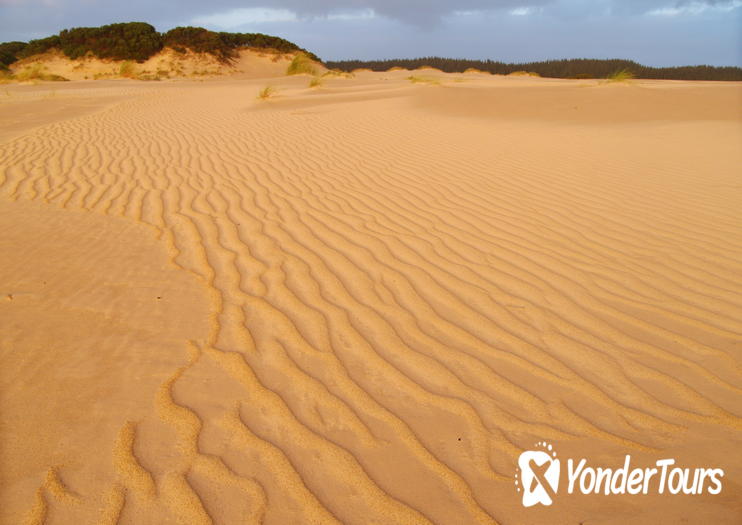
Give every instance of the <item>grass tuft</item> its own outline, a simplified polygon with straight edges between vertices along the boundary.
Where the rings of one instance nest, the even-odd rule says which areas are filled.
[[[312,88],[320,87],[322,86],[324,81],[323,81],[321,77],[314,77],[310,80],[309,85],[309,87]]]
[[[267,86],[263,88],[263,89],[259,91],[257,98],[261,100],[267,100],[275,95],[275,94],[277,90],[274,86]]]
[[[325,72],[322,76],[323,78],[326,77],[353,78],[356,76],[352,73],[350,73],[335,69],[331,70],[329,70]]]
[[[611,82],[623,82],[631,80],[635,78],[635,76],[630,70],[626,69],[622,69],[613,73],[607,77],[607,80]]]
[[[303,74],[316,75],[317,71],[315,63],[307,54],[301,52],[296,54],[292,61],[288,66],[286,74],[289,75],[294,75]]]
[[[413,75],[413,76],[406,77],[408,78],[406,79],[413,83],[424,83],[434,85],[438,85],[441,83],[437,80],[429,77],[417,76]]]

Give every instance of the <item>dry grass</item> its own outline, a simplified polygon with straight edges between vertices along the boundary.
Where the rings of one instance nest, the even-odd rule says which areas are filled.
[[[310,88],[315,88],[320,87],[323,85],[323,81],[321,77],[314,77],[310,80],[309,85]]]
[[[433,85],[439,85],[440,81],[433,78],[413,75],[414,76],[407,77],[407,81],[408,80],[413,83],[421,83]]]
[[[525,76],[536,77],[540,77],[540,74],[536,73],[537,72],[520,71],[516,71],[511,73],[507,76]]]
[[[68,79],[59,75],[48,73],[43,65],[37,63],[26,67],[22,71],[18,72],[10,77],[12,79],[19,82],[38,81],[68,81]]]
[[[269,85],[260,90],[257,97],[260,100],[267,100],[271,98],[276,95],[277,89],[273,86]]]
[[[316,75],[317,73],[316,63],[312,60],[304,53],[298,53],[289,65],[286,74],[289,75],[294,75],[303,74]]]
[[[326,72],[322,75],[323,78],[328,77],[333,78],[337,77],[338,78],[353,78],[355,75],[352,73],[345,72],[337,69],[333,69]]]
[[[635,75],[631,71],[627,69],[623,69],[615,72],[607,77],[608,82],[626,82],[634,79]]]

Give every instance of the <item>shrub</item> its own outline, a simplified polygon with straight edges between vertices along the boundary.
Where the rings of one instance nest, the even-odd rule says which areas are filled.
[[[42,39],[33,40],[27,44],[20,42],[11,42],[0,44],[0,65],[9,65],[19,59],[46,52],[51,49],[59,49],[70,59],[77,59],[90,54],[99,58],[105,58],[143,62],[166,46],[173,48],[176,52],[183,54],[189,49],[199,53],[208,53],[215,56],[221,61],[228,61],[237,56],[236,49],[243,47],[268,49],[280,54],[300,52],[310,60],[320,61],[317,56],[282,38],[258,33],[219,33],[198,27],[177,27],[163,34],[158,33],[152,25],[141,22],[111,24],[99,27],[80,27],[63,30],[57,35]]]
[[[76,28],[61,31],[59,37],[62,51],[72,60],[84,56],[89,52],[100,58],[109,58],[117,60],[133,60],[142,62],[162,49],[162,39],[153,26],[140,22],[114,24],[98,27]]]
[[[23,49],[18,52],[17,56],[19,59],[28,57],[33,55],[47,52],[48,50],[60,47],[60,37],[55,35],[43,39],[31,40]]]
[[[19,54],[29,45],[23,42],[9,42],[0,44],[0,69],[7,68],[7,66],[18,60]]]
[[[224,33],[219,33],[222,40],[228,47],[233,48],[247,47],[271,50],[281,53],[302,52],[312,60],[320,62],[320,59],[315,55],[301,48],[295,44],[282,38],[258,33]]]
[[[319,77],[314,77],[310,80],[309,84],[309,88],[313,88],[322,86],[323,82],[323,80]]]
[[[227,61],[234,56],[233,49],[228,44],[224,42],[219,33],[213,32],[200,27],[178,27],[169,31],[163,35],[163,44],[170,47],[187,48],[198,53],[208,53],[213,55],[222,61]]]

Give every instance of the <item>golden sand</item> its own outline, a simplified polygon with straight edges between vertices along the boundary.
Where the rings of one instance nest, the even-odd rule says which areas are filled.
[[[0,523],[230,524],[235,523],[680,523],[737,523],[742,512],[742,338],[742,219],[740,83],[635,81],[623,84],[432,72],[439,84],[414,84],[400,71],[327,79],[321,90],[310,90],[306,78],[147,83],[124,81],[5,86],[0,93]],[[517,457],[539,439],[557,444],[560,455],[620,466],[626,453],[643,465],[670,456],[688,466],[724,467],[725,490],[718,496],[562,497],[554,507],[523,509],[513,484]],[[268,84],[278,89],[267,102],[255,97]]]

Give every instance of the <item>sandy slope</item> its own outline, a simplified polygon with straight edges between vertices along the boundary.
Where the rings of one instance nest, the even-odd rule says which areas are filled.
[[[51,112],[47,124],[28,128],[0,116],[0,229],[0,523],[443,523],[738,523],[742,514],[742,337],[742,210],[740,84],[637,82],[631,85],[431,73],[441,85],[409,84],[407,71],[328,80],[321,90],[308,90],[306,78],[274,79],[278,97],[262,103],[254,95],[269,81],[148,84],[71,84],[57,95],[80,101],[85,113]],[[620,497],[561,495],[553,507],[522,509],[513,482],[518,454],[540,440],[553,442],[562,458],[588,458],[593,465],[621,466],[626,453],[641,467],[671,456],[682,466],[725,468],[724,490],[721,495]],[[2,106],[44,101],[53,86],[12,86]]]
[[[11,71],[16,74],[38,67],[46,74],[61,76],[69,80],[91,80],[121,78],[123,64],[127,63],[128,68],[127,75],[131,78],[142,76],[152,78],[210,77],[227,75],[237,78],[260,78],[283,75],[294,56],[264,49],[241,48],[234,59],[228,62],[221,62],[213,55],[206,53],[196,53],[190,50],[183,53],[179,53],[170,48],[165,48],[142,63],[102,59],[92,56],[71,60],[59,50],[53,50],[17,61],[10,66]]]

